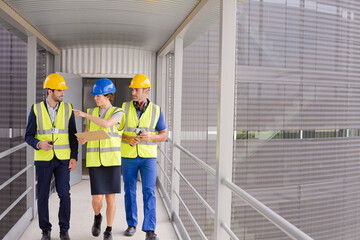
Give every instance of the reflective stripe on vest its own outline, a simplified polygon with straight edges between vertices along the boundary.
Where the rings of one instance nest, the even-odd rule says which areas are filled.
[[[110,135],[110,139],[91,141],[87,142],[86,163],[86,167],[98,167],[102,165],[105,166],[117,166],[121,165],[121,156],[120,152],[121,142],[121,138],[120,131],[117,129],[116,124],[114,126],[107,128],[103,128],[93,122],[88,120],[87,123],[88,131],[95,131],[103,129]],[[113,114],[117,112],[122,111],[122,109],[115,107],[111,107],[107,112],[103,120],[106,120],[110,118]],[[94,108],[86,110],[91,115],[95,117],[99,117],[99,107]]]
[[[157,123],[160,116],[160,107],[150,102],[144,113],[143,113],[138,121],[136,110],[133,104],[133,101],[129,102],[125,102],[122,107],[125,112],[125,117],[124,130],[123,134],[130,136],[136,136],[135,129],[138,128],[151,134],[158,134],[155,128]],[[140,141],[137,145],[133,147],[126,141],[122,139],[121,146],[122,151],[121,154],[122,157],[131,158],[135,158],[139,156],[143,158],[157,158],[157,143],[154,141]]]
[[[34,105],[33,110],[36,117],[37,129],[34,137],[40,141],[50,140],[54,142],[53,149],[49,151],[45,151],[41,149],[35,151],[35,155],[34,157],[35,161],[49,161],[54,158],[54,154],[60,160],[70,160],[70,146],[69,141],[68,130],[69,120],[72,113],[72,108],[70,104],[61,102],[60,101],[55,120],[54,125],[52,123],[47,109],[45,105],[45,101]],[[52,129],[57,129],[53,133]]]

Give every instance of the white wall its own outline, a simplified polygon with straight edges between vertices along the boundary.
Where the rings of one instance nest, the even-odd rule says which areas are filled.
[[[130,77],[136,74],[141,73],[145,74],[152,78],[155,78],[156,57],[156,53],[149,51],[131,48],[105,46],[103,47],[87,47],[64,49],[61,51],[62,57],[62,72],[85,75],[111,75],[121,77]]]

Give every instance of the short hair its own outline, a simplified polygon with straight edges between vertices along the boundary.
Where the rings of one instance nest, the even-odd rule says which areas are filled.
[[[53,93],[54,91],[54,89],[46,88],[46,94],[48,97],[49,93],[48,95],[48,90],[52,91]]]
[[[115,96],[116,95],[112,93],[108,93],[110,94],[103,95],[108,98],[111,103],[113,103]]]

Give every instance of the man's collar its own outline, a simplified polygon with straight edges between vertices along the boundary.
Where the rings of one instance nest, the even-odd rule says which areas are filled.
[[[52,108],[48,103],[46,98],[45,102],[48,109],[51,108]],[[59,101],[54,109],[55,110],[57,110],[59,106]]]

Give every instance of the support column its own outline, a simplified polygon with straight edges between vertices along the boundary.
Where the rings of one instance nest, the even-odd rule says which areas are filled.
[[[162,108],[165,115],[166,117],[167,115],[166,111],[163,110],[166,109],[165,93],[166,89],[166,58],[161,56],[157,56],[157,85],[156,104],[157,104]],[[167,161],[163,155],[164,154],[158,154],[158,161],[160,166],[166,171],[166,161]],[[158,176],[159,180],[164,187],[165,189],[167,185],[166,179],[159,169],[158,172]],[[159,146],[166,154],[166,152],[165,148],[166,144],[165,142],[161,142],[160,144],[159,142]]]
[[[61,69],[61,56],[60,54],[56,54],[55,56],[54,54],[54,72],[59,72],[63,71]]]
[[[231,223],[231,210],[232,196],[231,192],[226,186],[221,183],[222,178],[226,178],[232,180],[233,150],[234,118],[234,98],[235,76],[236,23],[236,18],[237,0],[221,0],[220,15],[220,62],[219,77],[218,100],[217,148],[216,179],[216,192],[215,213],[214,239],[230,239],[230,237],[221,225],[223,223],[230,227]]]
[[[182,97],[182,76],[183,66],[182,68],[183,60],[183,38],[175,38],[175,61],[174,84],[174,105],[173,128],[173,132],[172,136],[173,144],[181,145],[181,119]],[[172,170],[171,198],[172,204],[172,213],[179,215],[179,202],[178,197],[174,194],[175,191],[180,194],[180,177],[177,172],[175,172],[174,168],[180,169],[180,151],[177,147],[173,146],[172,161],[173,159]]]
[[[28,37],[27,48],[27,108],[28,114],[32,105],[32,104],[36,103],[36,74],[37,52],[37,37],[33,35]],[[36,202],[35,178],[35,168],[30,168],[27,172],[27,187],[31,187],[34,189],[27,194],[27,209],[33,208],[33,218],[37,211],[35,204]],[[26,164],[34,164],[34,152],[33,147],[27,146],[26,153]]]

